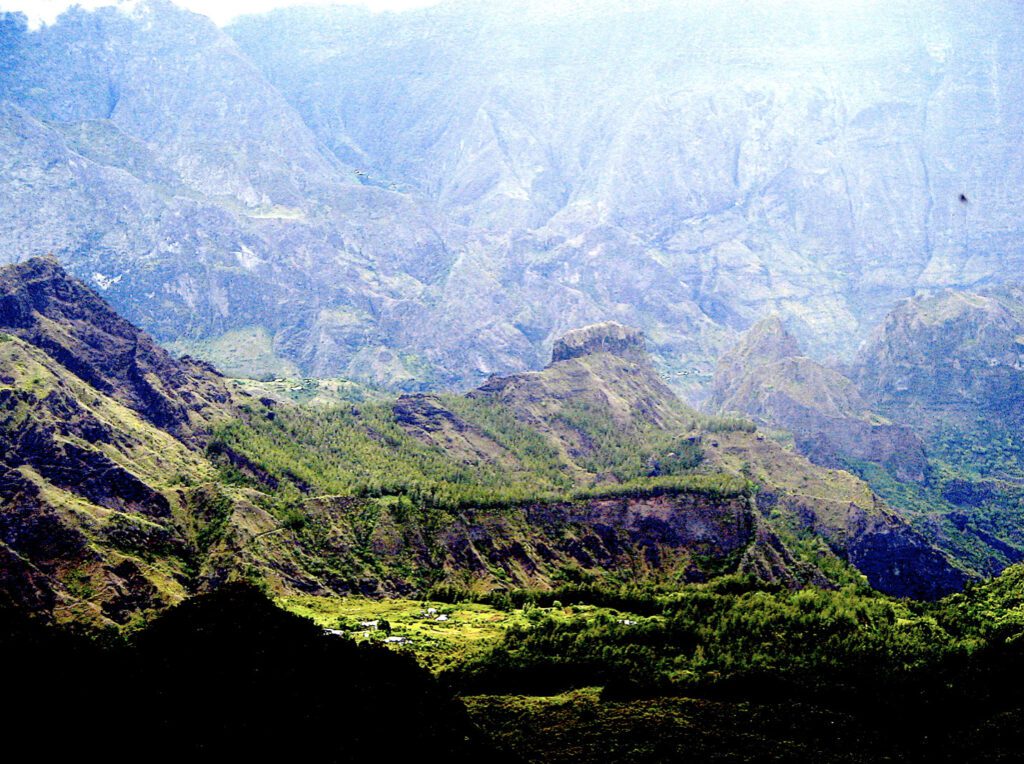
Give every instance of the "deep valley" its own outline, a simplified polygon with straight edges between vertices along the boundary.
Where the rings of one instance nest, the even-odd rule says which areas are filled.
[[[371,7],[273,2],[248,15],[205,0],[115,0],[67,6],[0,1],[0,655],[3,665],[3,754],[39,761],[130,757],[152,761],[745,762],[1018,762],[1024,755],[1024,211],[1024,19],[1018,2],[589,1],[372,0]]]

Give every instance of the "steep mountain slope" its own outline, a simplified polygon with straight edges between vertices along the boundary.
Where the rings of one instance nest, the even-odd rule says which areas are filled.
[[[759,486],[757,506],[772,522],[773,531],[785,534],[811,532],[823,538],[834,553],[856,565],[876,588],[895,593],[928,596],[957,587],[962,576],[874,496],[865,484],[846,472],[817,468],[738,421],[703,419],[680,402],[660,380],[641,351],[643,339],[634,334],[630,343],[621,342],[622,327],[603,325],[572,333],[555,347],[553,362],[546,371],[494,381],[472,394],[499,401],[519,418],[555,438],[566,452],[597,467],[614,462],[606,455],[615,451],[594,437],[614,433],[642,432],[641,441],[658,442],[657,433],[676,433],[676,441],[647,459],[649,474],[658,474],[664,462],[676,461],[678,454],[664,452],[690,443],[698,445],[706,468],[742,476]],[[792,342],[782,336],[783,347]]]
[[[0,328],[35,346],[93,388],[109,396],[154,425],[186,441],[201,439],[202,430],[213,416],[225,414],[230,408],[230,393],[225,382],[211,366],[188,358],[176,359],[116,313],[94,292],[68,276],[54,258],[39,258],[0,270]]]
[[[901,303],[881,324],[847,377],[806,357],[776,318],[761,322],[719,363],[712,404],[720,410],[743,412],[768,425],[792,431],[797,449],[817,462],[845,467],[862,477],[921,532],[965,567],[988,576],[1023,558],[1024,518],[1021,513],[1024,478],[1024,450],[1017,433],[1020,410],[1019,338],[1024,304],[1018,289],[1006,287],[979,293],[951,292]]]
[[[683,431],[695,428],[696,422],[692,411],[682,404],[654,371],[646,354],[644,337],[639,331],[614,323],[603,323],[570,332],[555,343],[550,365],[543,371],[493,379],[469,396],[508,408],[517,419],[555,439],[570,457],[577,459],[602,448],[593,438],[595,428],[601,428],[606,434],[642,433],[675,429]]]
[[[797,448],[816,463],[836,467],[845,467],[844,458],[880,462],[902,480],[923,482],[927,465],[922,442],[910,428],[889,422],[869,408],[854,382],[841,374],[803,355],[796,340],[787,332],[776,316],[760,322],[747,332],[739,344],[720,359],[716,371],[710,407],[720,412],[734,412],[754,417],[757,422],[794,433]]]
[[[709,358],[736,331],[773,310],[782,313],[808,348],[849,353],[895,300],[920,288],[997,281],[1019,269],[1022,210],[1016,193],[1024,166],[1016,149],[1024,82],[1019,62],[1020,6],[1006,1],[968,11],[962,3],[906,0],[881,7],[858,5],[707,3],[452,3],[414,13],[375,15],[348,10],[292,9],[241,19],[228,30],[336,155],[434,199],[457,220],[490,234],[488,246],[504,250],[481,261],[499,283],[477,283],[492,295],[514,294],[509,320],[551,340],[567,327],[546,306],[577,310],[573,323],[613,317],[645,329],[663,363],[690,376],[672,381],[688,388],[710,374]]]
[[[227,37],[207,20],[162,0],[149,0],[128,13],[109,8],[88,12],[72,8],[57,24],[29,33],[16,16],[5,14],[0,25],[0,53],[5,73],[0,82],[3,223],[0,228],[5,263],[53,252],[78,276],[104,291],[125,315],[164,341],[179,340],[187,348],[200,338],[218,338],[256,327],[270,333],[267,354],[286,357],[314,374],[363,373],[367,378],[399,384],[413,380],[405,361],[383,348],[396,342],[389,326],[415,310],[427,287],[442,277],[453,257],[437,232],[444,226],[424,206],[383,188],[365,185],[318,142],[294,111]]]
[[[171,501],[154,486],[166,485],[175,474],[196,474],[196,459],[178,442],[108,401],[90,396],[91,389],[18,340],[8,340],[2,348],[4,367],[2,430],[4,449],[0,495],[0,510],[3,598],[45,612],[54,610],[85,619],[102,615],[119,621],[123,611],[168,604],[185,592],[175,576],[184,565],[151,566],[141,559],[154,549],[170,557],[186,557],[183,539],[173,529]],[[82,399],[92,400],[91,408],[81,404]]]
[[[270,537],[263,528],[238,537],[238,549],[260,538],[275,546],[268,577],[301,582],[312,590],[336,587],[399,593],[432,581],[486,590],[498,586],[544,586],[574,570],[601,579],[697,580],[719,571],[739,570],[790,583],[857,580],[849,565],[856,565],[874,587],[905,596],[932,597],[959,588],[966,578],[852,474],[819,468],[754,431],[749,422],[704,418],[684,405],[661,381],[645,355],[642,334],[614,323],[577,330],[555,345],[554,361],[544,370],[495,379],[465,397],[407,396],[388,406],[364,406],[327,414],[278,411],[277,418],[224,429],[218,446],[226,460],[264,485],[295,486],[294,490],[365,498],[307,500],[310,526]],[[347,551],[324,570],[287,551],[291,544],[306,549],[318,537]],[[344,531],[344,516],[359,518]],[[259,566],[255,550],[247,558]]]
[[[280,405],[233,391],[207,366],[171,357],[48,258],[0,270],[2,505],[3,598],[58,618],[129,624],[188,595],[239,578],[262,581],[277,592],[411,594],[441,584],[467,590],[549,586],[563,580],[691,582],[738,570],[792,586],[862,581],[894,594],[929,598],[961,586],[965,577],[848,473],[821,469],[765,438],[744,421],[703,418],[676,398],[652,369],[641,333],[611,322],[571,332],[557,344],[548,369],[494,380],[468,396],[416,396],[333,408]]]
[[[971,293],[949,292],[905,301],[888,315],[861,352],[858,362],[858,377],[865,394],[878,405],[909,418],[954,420],[979,416],[1002,420],[1008,425],[1018,424],[1024,414],[1024,290],[1015,287]]]
[[[552,492],[536,501],[509,500],[499,484],[510,476],[486,460],[471,466],[442,450],[393,440],[423,397],[385,406],[387,421],[366,411],[349,420],[317,410],[271,410],[230,390],[215,372],[188,359],[176,360],[116,314],[97,294],[68,276],[53,259],[38,259],[0,270],[0,352],[2,356],[2,539],[3,599],[61,620],[131,623],[188,595],[239,577],[267,580],[278,591],[406,592],[445,580],[513,585],[547,585],[559,571],[585,570],[606,576],[703,577],[743,556],[762,561],[764,575],[795,581],[803,568],[756,526],[743,480],[693,478],[675,492],[672,485],[654,485],[618,495],[609,489],[575,501],[566,492],[575,482],[561,475],[539,435],[524,427],[505,430],[509,462],[518,466],[511,479],[533,487],[547,474]],[[230,431],[216,435],[206,452],[200,451],[221,418],[242,415],[242,433],[281,432],[276,424],[313,419],[340,427],[355,451],[332,456],[318,475],[303,473],[304,443],[276,478],[273,461],[261,470],[258,452],[248,456],[229,449]],[[351,470],[364,484],[329,493],[331,470]],[[469,492],[445,503],[444,494],[420,486],[469,483]],[[366,486],[365,475],[384,464],[392,485]],[[404,461],[418,465],[415,478],[396,469]],[[499,447],[480,427],[479,441],[492,450]],[[766,552],[751,557],[750,549],[763,535]],[[251,486],[237,479],[239,472],[258,477]],[[226,462],[218,471],[205,454]]]
[[[920,290],[998,282],[1020,269],[1022,163],[1017,146],[1023,111],[1019,5],[1005,0],[968,12],[962,3],[906,0],[880,8],[824,9],[811,3],[752,9],[748,3],[588,3],[585,9],[554,3],[451,3],[413,13],[375,15],[350,9],[292,9],[238,21],[226,33],[162,0],[145,0],[128,12],[72,10],[53,25],[30,33],[17,15],[0,20],[0,249],[9,262],[52,251],[79,276],[100,288],[128,318],[177,347],[237,361],[248,337],[261,339],[251,367],[353,377],[407,390],[480,385],[489,375],[542,367],[556,338],[573,326],[613,319],[643,328],[672,386],[697,399],[706,394],[715,358],[739,331],[776,310],[811,352],[848,354],[896,300]]]
[[[1024,444],[1019,433],[1024,407],[1024,344],[1024,295],[1018,287],[1003,287],[974,292],[949,292],[904,301],[888,316],[862,350],[854,371],[865,396],[879,412],[912,426],[925,442],[933,477],[921,490],[901,484],[885,473],[862,472],[889,500],[912,513],[920,527],[978,570],[990,574],[1024,558]]]
[[[242,398],[230,392],[224,380],[208,366],[187,359],[177,360],[115,313],[97,294],[68,276],[54,259],[38,259],[0,269],[0,484],[0,553],[3,557],[3,598],[59,617],[124,623],[142,611],[167,606],[188,593],[202,554],[202,537],[218,520],[219,493],[212,483],[216,473],[199,451],[217,418],[233,415]]]

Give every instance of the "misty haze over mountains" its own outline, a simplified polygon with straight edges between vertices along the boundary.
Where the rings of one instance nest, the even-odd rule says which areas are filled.
[[[1022,268],[1024,83],[1020,65],[1023,10],[1018,3],[915,2],[831,4],[601,2],[570,10],[550,3],[449,3],[415,12],[376,15],[348,8],[289,9],[240,19],[225,29],[161,0],[126,11],[69,11],[54,25],[29,32],[22,16],[3,15],[0,36],[0,259],[14,263],[49,251],[159,340],[219,361],[246,346],[251,364],[276,373],[342,376],[407,389],[472,386],[489,376],[544,365],[553,340],[569,328],[609,318],[644,329],[658,365],[677,389],[695,399],[706,395],[716,357],[756,320],[777,312],[811,355],[852,358],[863,338],[902,297],[947,287],[971,288],[1015,279]]]
[[[141,751],[148,760],[541,762],[1020,762],[1024,744],[1024,7],[1022,2],[766,0],[440,2],[420,10],[377,14],[347,6],[292,7],[224,22],[241,1],[175,0],[212,11],[217,23],[166,0],[131,0],[44,17],[64,2],[0,1],[0,38],[0,653],[17,714],[0,718],[0,735],[62,759],[92,748]]]

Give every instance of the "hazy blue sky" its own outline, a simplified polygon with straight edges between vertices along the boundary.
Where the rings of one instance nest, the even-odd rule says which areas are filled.
[[[246,13],[256,13],[290,5],[326,5],[339,4],[364,6],[376,11],[389,10],[399,11],[437,4],[441,0],[354,0],[350,2],[339,2],[335,0],[174,0],[178,5],[209,16],[219,24],[224,24],[236,16]],[[76,0],[0,0],[0,11],[21,11],[27,15],[34,27],[41,23],[52,23],[61,12],[72,5],[80,5],[87,8],[116,5],[128,7],[136,4],[137,0]]]

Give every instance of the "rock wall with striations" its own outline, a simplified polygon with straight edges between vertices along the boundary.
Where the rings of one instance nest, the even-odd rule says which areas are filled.
[[[163,340],[222,357],[260,330],[266,354],[309,375],[342,375],[407,390],[478,385],[489,376],[542,367],[556,338],[570,327],[611,319],[639,327],[674,386],[697,399],[708,392],[715,357],[756,320],[778,311],[810,353],[852,356],[864,336],[897,301],[917,292],[1003,282],[1023,269],[1024,165],[1018,145],[1024,118],[1024,14],[1017,1],[900,0],[867,10],[861,5],[635,2],[605,1],[572,5],[531,0],[379,15],[346,8],[289,9],[240,19],[225,31],[162,0],[144,0],[130,9],[75,10],[37,31],[8,14],[0,22],[0,249],[6,262],[52,251],[78,276],[99,287],[125,316]]]

